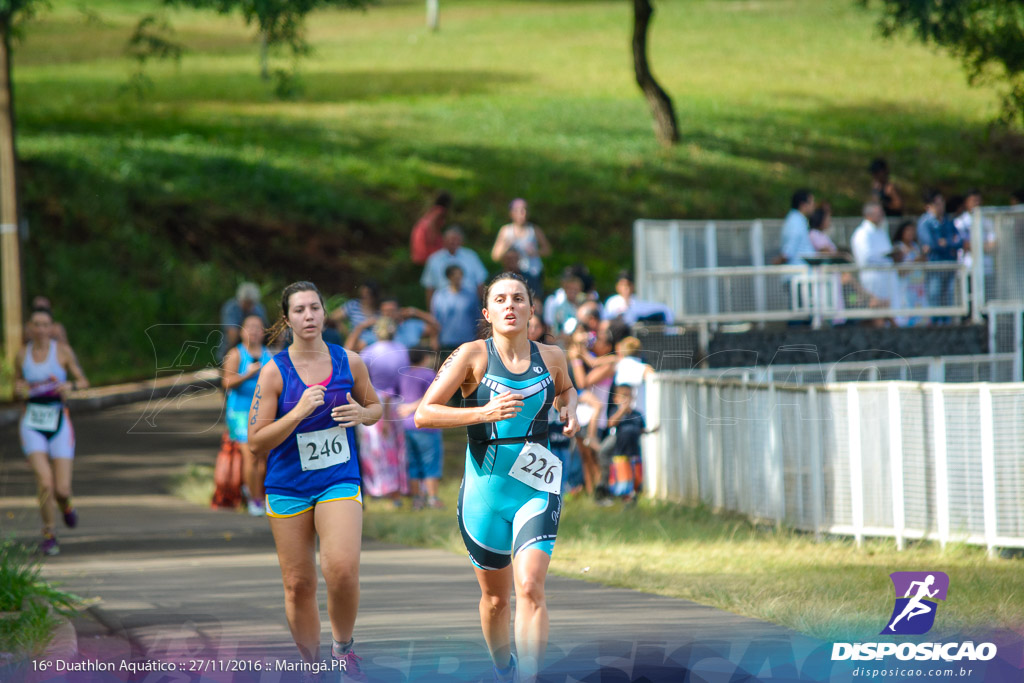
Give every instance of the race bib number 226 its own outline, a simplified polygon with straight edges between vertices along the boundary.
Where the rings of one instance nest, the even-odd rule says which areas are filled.
[[[521,451],[509,472],[510,476],[537,490],[544,491],[555,494],[560,494],[562,474],[562,464],[560,459],[543,446],[537,443],[527,442]]]

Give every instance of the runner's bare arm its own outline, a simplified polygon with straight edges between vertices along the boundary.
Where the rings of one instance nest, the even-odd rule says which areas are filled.
[[[60,357],[59,359],[69,373],[74,377],[73,388],[77,390],[84,389],[89,387],[89,383],[79,363],[76,355],[71,347],[65,343],[58,346]]]
[[[332,417],[343,427],[353,427],[358,424],[371,425],[377,422],[383,416],[383,407],[377,394],[370,381],[367,368],[361,357],[356,353],[346,350],[349,359],[350,367],[353,378],[353,391],[347,395],[348,403],[332,408]]]
[[[284,385],[276,362],[269,362],[262,368],[250,409],[248,436],[250,449],[257,456],[264,457],[268,455],[270,450],[284,442],[299,423],[319,407],[323,405],[325,388],[319,384],[307,387],[295,407],[279,419],[277,413],[277,402]]]
[[[24,361],[27,350],[26,347],[22,347],[17,354],[14,368],[15,374],[15,393],[22,397],[27,397],[29,393],[29,383],[24,379],[23,368]]]
[[[559,413],[561,422],[565,423],[564,432],[566,436],[573,436],[580,429],[576,414],[579,397],[578,392],[572,382],[568,369],[568,362],[564,352],[555,345],[538,345],[547,367],[553,377],[556,394],[552,405]]]
[[[483,341],[474,341],[462,345],[455,350],[444,363],[422,399],[415,413],[415,421],[418,428],[441,428],[460,427],[483,422],[494,422],[514,416],[521,408],[523,395],[506,392],[492,399],[486,406],[461,408],[448,406],[447,402],[459,387],[475,388],[486,369],[486,347]]]

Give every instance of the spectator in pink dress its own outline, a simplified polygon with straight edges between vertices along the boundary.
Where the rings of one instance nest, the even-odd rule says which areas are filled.
[[[401,505],[400,496],[408,492],[403,425],[398,413],[400,391],[399,378],[410,366],[408,350],[401,343],[394,341],[395,323],[389,318],[381,317],[374,330],[377,340],[365,348],[360,355],[366,365],[371,383],[377,392],[383,407],[383,417],[372,426],[358,426],[359,456],[365,493],[377,497],[391,497],[396,507]]]

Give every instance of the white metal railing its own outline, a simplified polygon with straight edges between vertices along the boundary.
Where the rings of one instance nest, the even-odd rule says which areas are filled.
[[[843,361],[832,363],[820,363],[692,369],[675,371],[673,375],[685,377],[760,383],[771,382],[802,385],[807,384],[829,384],[839,382],[865,382],[890,381],[969,383],[986,381],[993,382],[1024,382],[1024,371],[1019,353],[1007,352],[973,355],[880,359],[865,361]]]
[[[729,510],[818,534],[848,535],[860,542],[867,536],[892,537],[901,550],[909,538],[985,545],[991,553],[999,547],[1024,547],[1024,384],[957,384],[886,382],[799,386],[774,383],[757,384],[660,374],[649,381],[647,400],[648,423],[661,425],[658,431],[644,438],[645,491],[650,496]]]
[[[769,321],[799,319],[793,301],[806,306],[815,301],[827,301],[828,286],[819,270],[805,286],[798,283],[808,271],[807,267],[769,266],[781,243],[782,219],[667,221],[641,219],[634,222],[634,268],[638,297],[667,304],[681,321],[707,323],[751,322],[762,324]],[[1010,207],[980,207],[973,213],[971,229],[971,271],[957,276],[957,303],[939,306],[952,312],[935,312],[918,309],[908,313],[892,308],[877,311],[885,317],[945,316],[970,314],[975,323],[981,322],[985,306],[990,302],[1024,302],[1024,238],[1024,206]],[[839,246],[848,245],[853,232],[862,221],[860,217],[832,217],[830,236]],[[790,294],[790,286],[817,287],[819,296],[798,298]],[[821,310],[808,312],[817,326],[827,319],[828,312]],[[875,317],[866,312],[845,315],[849,319]],[[904,274],[920,264],[905,266]]]
[[[872,319],[882,318],[903,319],[935,317],[962,317],[969,313],[968,269],[957,263],[915,263],[892,266],[819,265],[810,268],[803,266],[744,266],[688,269],[680,271],[650,270],[646,272],[647,297],[666,304],[673,310],[677,323],[809,320],[818,328],[827,320]]]

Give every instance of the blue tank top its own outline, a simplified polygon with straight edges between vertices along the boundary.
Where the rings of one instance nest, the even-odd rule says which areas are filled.
[[[326,381],[325,404],[302,420],[288,437],[279,445],[272,449],[268,457],[265,488],[269,493],[300,497],[316,495],[330,487],[342,483],[361,483],[355,429],[345,429],[351,458],[346,462],[323,469],[303,470],[298,447],[297,435],[334,428],[338,426],[331,416],[332,408],[347,403],[346,394],[353,390],[353,379],[346,351],[341,346],[326,344],[332,360],[332,373]],[[299,376],[286,349],[271,359],[277,364],[282,378],[283,387],[277,403],[277,417],[283,416],[296,406],[307,386]]]
[[[505,367],[491,339],[486,339],[488,358],[487,370],[484,377],[471,395],[462,399],[465,407],[476,407],[485,405],[495,396],[509,390],[524,396],[522,409],[517,416],[497,422],[468,425],[467,430],[470,454],[483,468],[489,446],[519,444],[529,441],[548,446],[548,414],[555,396],[554,382],[535,343],[530,341],[530,367],[523,373],[512,373]]]
[[[258,381],[258,373],[257,373],[228,392],[227,397],[227,406],[228,410],[248,413],[252,400]],[[239,354],[239,364],[237,374],[244,374],[255,360],[249,353],[243,344],[239,344],[236,348]],[[266,347],[262,347],[262,351],[259,361],[260,366],[267,364],[274,356]]]

